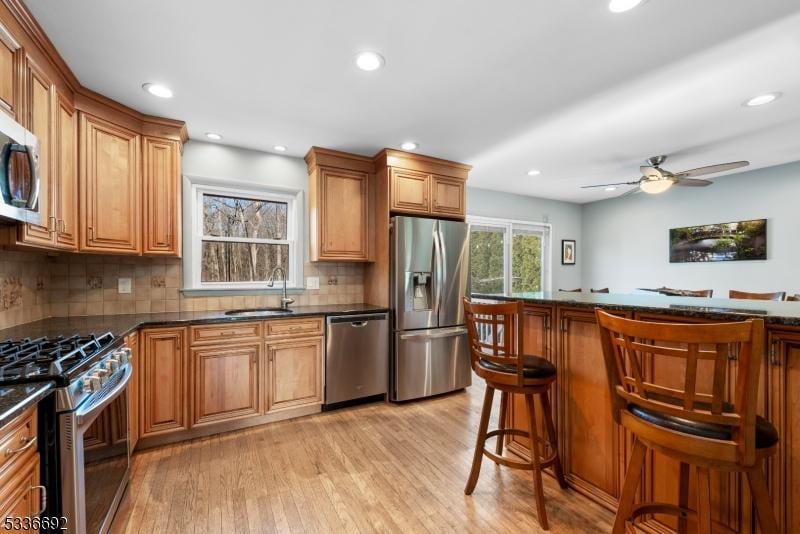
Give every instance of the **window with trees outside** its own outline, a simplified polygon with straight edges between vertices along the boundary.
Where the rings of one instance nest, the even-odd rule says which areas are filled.
[[[508,294],[522,292],[550,291],[550,225],[546,224],[478,217],[467,217],[470,224],[470,251],[471,291],[475,293],[498,294]]]
[[[302,248],[297,244],[298,225],[298,194],[194,185],[193,190],[193,219],[191,255],[191,289],[245,289],[266,288],[265,284],[276,267],[283,268],[287,278],[287,287],[297,287],[302,279]]]

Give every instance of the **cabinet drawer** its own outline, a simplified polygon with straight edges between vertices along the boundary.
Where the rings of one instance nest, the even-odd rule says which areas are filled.
[[[295,319],[265,321],[265,327],[266,329],[265,336],[269,339],[291,337],[299,335],[322,335],[323,329],[323,318],[319,317],[311,317]]]
[[[30,451],[34,451],[38,450],[38,446],[36,442],[37,436],[37,427],[36,408],[32,407],[13,421],[0,431],[0,473],[6,470],[10,464]]]
[[[261,326],[260,322],[230,322],[226,323],[194,326],[190,326],[190,344],[195,345],[212,344],[231,341],[256,340],[260,339],[262,335]]]

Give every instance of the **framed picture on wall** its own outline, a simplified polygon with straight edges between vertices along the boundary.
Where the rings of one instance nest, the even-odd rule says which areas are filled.
[[[576,240],[562,240],[562,257],[561,261],[562,265],[576,265]]]

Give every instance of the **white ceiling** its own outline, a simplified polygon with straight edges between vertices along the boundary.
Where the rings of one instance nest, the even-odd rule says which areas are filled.
[[[749,159],[753,169],[800,159],[800,3],[794,0],[650,0],[631,12],[614,15],[607,10],[607,0],[506,0],[502,2],[447,0],[244,1],[176,0],[29,0],[25,1],[83,85],[147,113],[186,120],[191,138],[204,139],[204,131],[221,132],[225,143],[269,151],[274,144],[288,145],[290,155],[302,156],[312,144],[371,155],[379,149],[410,139],[420,142],[419,152],[473,164],[472,186],[579,202],[598,200],[617,193],[581,190],[579,186],[636,179],[643,158],[661,153],[672,155],[665,167],[673,171],[732,160]],[[364,73],[354,67],[354,53],[364,49],[379,50],[386,58],[385,69]],[[769,91],[784,91],[785,97],[764,108],[742,108],[744,99]],[[143,82],[162,82],[173,89],[175,98],[161,101],[140,90]],[[540,177],[526,176],[530,167],[542,170]]]

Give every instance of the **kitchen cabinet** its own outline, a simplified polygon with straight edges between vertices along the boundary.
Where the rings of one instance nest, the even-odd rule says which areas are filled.
[[[444,216],[465,217],[465,181],[460,179],[450,178],[436,175],[432,175],[431,180],[431,214]]]
[[[323,337],[292,339],[268,342],[266,348],[268,362],[267,379],[267,411],[271,412],[288,408],[312,404],[321,404],[323,387]]]
[[[403,212],[415,214],[428,214],[430,211],[430,201],[429,197],[431,176],[426,173],[394,168],[390,170],[391,190],[391,210],[397,212]]]
[[[337,261],[368,262],[372,261],[373,246],[372,229],[373,161],[369,158],[313,147],[306,156],[309,178],[310,260],[315,261]]]
[[[93,252],[141,254],[140,232],[140,201],[141,183],[140,160],[140,137],[137,133],[100,118],[80,113],[80,134],[81,138],[80,155],[80,225],[81,251]]]
[[[22,98],[20,73],[20,66],[24,61],[24,52],[19,44],[9,32],[0,24],[0,110],[8,114],[20,123],[20,111]]]
[[[765,355],[768,359],[769,407],[768,418],[777,428],[780,438],[777,454],[768,461],[768,482],[777,521],[782,534],[786,534],[800,532],[800,329],[789,331],[770,331],[768,337],[768,349]]]
[[[145,136],[143,140],[143,171],[144,193],[143,226],[143,254],[148,255],[180,256],[181,236],[181,194],[180,149],[178,141]]]
[[[55,203],[56,219],[55,246],[60,249],[75,251],[78,246],[78,156],[78,131],[77,114],[74,108],[67,98],[58,94],[56,116],[56,153],[58,158],[55,171],[56,187],[56,199]]]
[[[130,450],[134,451],[138,442],[139,436],[139,411],[141,381],[139,332],[134,332],[125,337],[125,344],[131,351],[129,360],[131,367],[131,377],[128,389],[128,420],[129,430]]]
[[[38,516],[45,501],[44,489],[39,483],[40,460],[37,439],[37,408],[32,407],[0,429],[0,448],[5,452],[0,459],[0,518],[26,518]],[[18,528],[7,529],[0,522],[0,532],[19,532]]]
[[[208,424],[259,414],[259,375],[261,342],[246,344],[234,344],[192,348],[191,357],[194,370],[193,375],[193,426]]]
[[[143,438],[148,436],[185,430],[189,428],[188,406],[189,398],[188,368],[185,348],[186,328],[156,328],[143,330],[141,334],[140,375],[141,384],[139,390],[140,422],[139,437]]]

